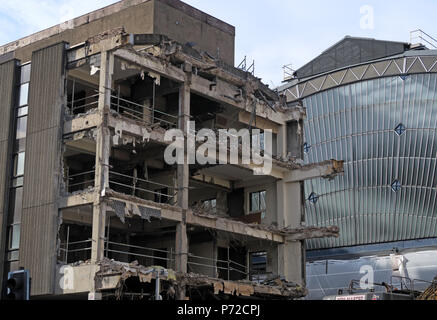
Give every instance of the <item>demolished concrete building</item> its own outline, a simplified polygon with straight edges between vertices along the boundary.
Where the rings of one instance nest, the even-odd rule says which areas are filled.
[[[314,227],[305,225],[303,181],[321,177],[329,179],[343,172],[343,162],[333,160],[305,166],[302,161],[302,124],[306,111],[300,106],[287,106],[284,99],[249,72],[233,67],[235,28],[177,0],[137,0],[121,2],[4,46],[0,48],[0,122],[0,154],[1,280],[5,279],[7,272],[24,268],[30,271],[32,279],[32,297],[41,298],[69,297],[112,298],[136,297],[142,299],[191,299],[245,297],[268,299],[295,299],[305,296],[305,239],[339,236],[336,226]],[[260,175],[255,164],[189,164],[167,165],[163,155],[170,142],[165,139],[166,131],[177,128],[187,133],[187,121],[193,121],[197,128],[207,128],[212,130],[254,128],[273,131],[272,173]]]

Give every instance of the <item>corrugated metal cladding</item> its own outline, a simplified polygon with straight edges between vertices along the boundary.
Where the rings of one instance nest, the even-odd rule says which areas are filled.
[[[15,59],[2,64],[0,64],[0,262],[5,252],[4,248],[6,237],[6,230],[3,229],[5,225],[3,221],[5,217],[6,199],[6,193],[8,188],[9,176],[8,156],[9,154],[9,139],[14,100],[15,79],[17,63]],[[3,264],[1,262],[0,271],[0,277],[2,276]]]
[[[29,94],[29,109],[26,148],[26,156],[24,182],[20,251],[20,265],[30,270],[32,279],[32,295],[39,295],[52,294],[54,290],[55,269],[56,261],[56,241],[58,218],[57,200],[61,157],[62,120],[64,105],[63,101],[65,85],[65,43],[60,43],[50,47],[34,52],[32,56],[32,67]]]
[[[345,160],[345,174],[337,177],[331,181],[320,179],[305,182],[306,198],[313,192],[319,196],[317,203],[306,202],[307,224],[316,226],[336,225],[340,226],[340,238],[315,239],[307,241],[308,249],[319,249],[352,246],[437,237],[437,73],[408,75],[404,77],[394,76],[359,82],[331,89],[305,98],[303,103],[308,115],[305,121],[305,140],[311,147],[305,155],[305,163],[314,163],[330,159],[338,159]]]

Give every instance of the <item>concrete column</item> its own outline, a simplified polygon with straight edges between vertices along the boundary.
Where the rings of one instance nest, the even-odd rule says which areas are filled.
[[[216,202],[217,200],[216,205],[217,213],[220,214],[228,214],[228,195],[226,191],[218,191],[217,193]]]
[[[183,217],[182,222],[177,225],[176,232],[176,242],[175,246],[176,252],[176,271],[186,273],[187,271],[188,249],[188,245],[186,221],[186,212],[189,206],[188,198],[189,186],[189,168],[187,156],[187,150],[185,150],[185,160],[184,164],[179,164],[177,168],[178,194],[178,206],[183,209]],[[181,85],[179,92],[179,128],[184,131],[186,131],[187,123],[190,119],[190,89],[189,84],[186,82]]]
[[[286,124],[279,126],[279,131],[277,137],[277,155],[280,157],[286,157],[287,155],[287,126]]]
[[[302,196],[303,191],[302,182],[287,183],[281,180],[277,182],[278,216],[278,226],[296,228],[300,227],[304,219]],[[277,255],[276,257],[278,270],[278,274],[284,276],[289,281],[304,285],[305,281],[305,274],[304,263],[302,263],[305,254],[303,250],[304,241],[295,241],[277,245]]]
[[[182,220],[176,227],[175,249],[176,259],[176,272],[187,273],[188,269],[188,257],[189,247],[187,234],[186,213],[189,207],[189,169],[187,151],[185,147],[185,159],[184,164],[179,164],[177,168],[177,174],[178,198],[177,196],[178,206],[183,209]],[[185,81],[181,86],[179,90],[179,129],[186,132],[187,126],[187,122],[190,121],[190,106],[191,102],[190,95],[190,89],[189,82]],[[177,300],[185,300],[185,286],[181,283],[178,287],[176,295]]]
[[[99,98],[98,107],[101,122],[97,129],[96,150],[95,177],[95,187],[93,209],[92,244],[92,248],[91,259],[92,263],[96,263],[104,258],[104,243],[105,235],[106,215],[105,206],[101,199],[105,196],[106,190],[109,186],[109,173],[110,139],[110,132],[108,126],[108,118],[110,107],[111,93],[110,89],[112,85],[112,77],[114,65],[114,60],[113,55],[106,51],[102,51],[101,56],[99,92],[100,94]]]

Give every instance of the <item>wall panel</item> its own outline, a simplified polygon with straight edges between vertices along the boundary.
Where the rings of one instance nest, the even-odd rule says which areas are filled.
[[[20,265],[30,270],[32,279],[32,295],[39,295],[52,294],[54,289],[56,257],[56,238],[58,219],[57,199],[59,184],[59,174],[61,167],[62,119],[64,112],[65,68],[65,43],[60,43],[35,52],[32,56],[32,68],[29,95],[29,109],[26,148],[26,157],[23,196],[23,207],[20,250]]]

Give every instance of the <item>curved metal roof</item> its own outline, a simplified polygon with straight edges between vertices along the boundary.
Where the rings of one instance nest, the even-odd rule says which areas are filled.
[[[411,47],[408,43],[388,41],[384,41],[366,38],[359,38],[346,36],[346,37],[325,51],[320,55],[296,71],[295,74],[298,78],[304,78],[327,72],[347,66],[357,64],[374,60],[403,53]]]
[[[370,61],[354,63],[303,79],[299,78],[277,90],[286,96],[288,103],[302,102],[308,114],[304,127],[304,141],[309,147],[305,155],[305,163],[312,163],[330,159],[345,160],[345,174],[332,181],[320,179],[305,182],[307,222],[312,225],[338,225],[340,229],[340,239],[320,239],[307,242],[308,249],[313,250],[428,238],[437,236],[437,142],[437,50],[410,50]],[[317,194],[318,202],[310,202],[311,193]]]
[[[326,73],[303,79],[298,79],[286,86],[279,88],[279,92],[285,95],[287,99],[287,103],[292,103],[312,95],[326,90],[360,81],[369,80],[382,77],[399,76],[403,76],[411,74],[430,73],[437,73],[437,50],[410,50],[398,55],[388,57],[359,64],[351,65],[340,69],[336,69]]]

